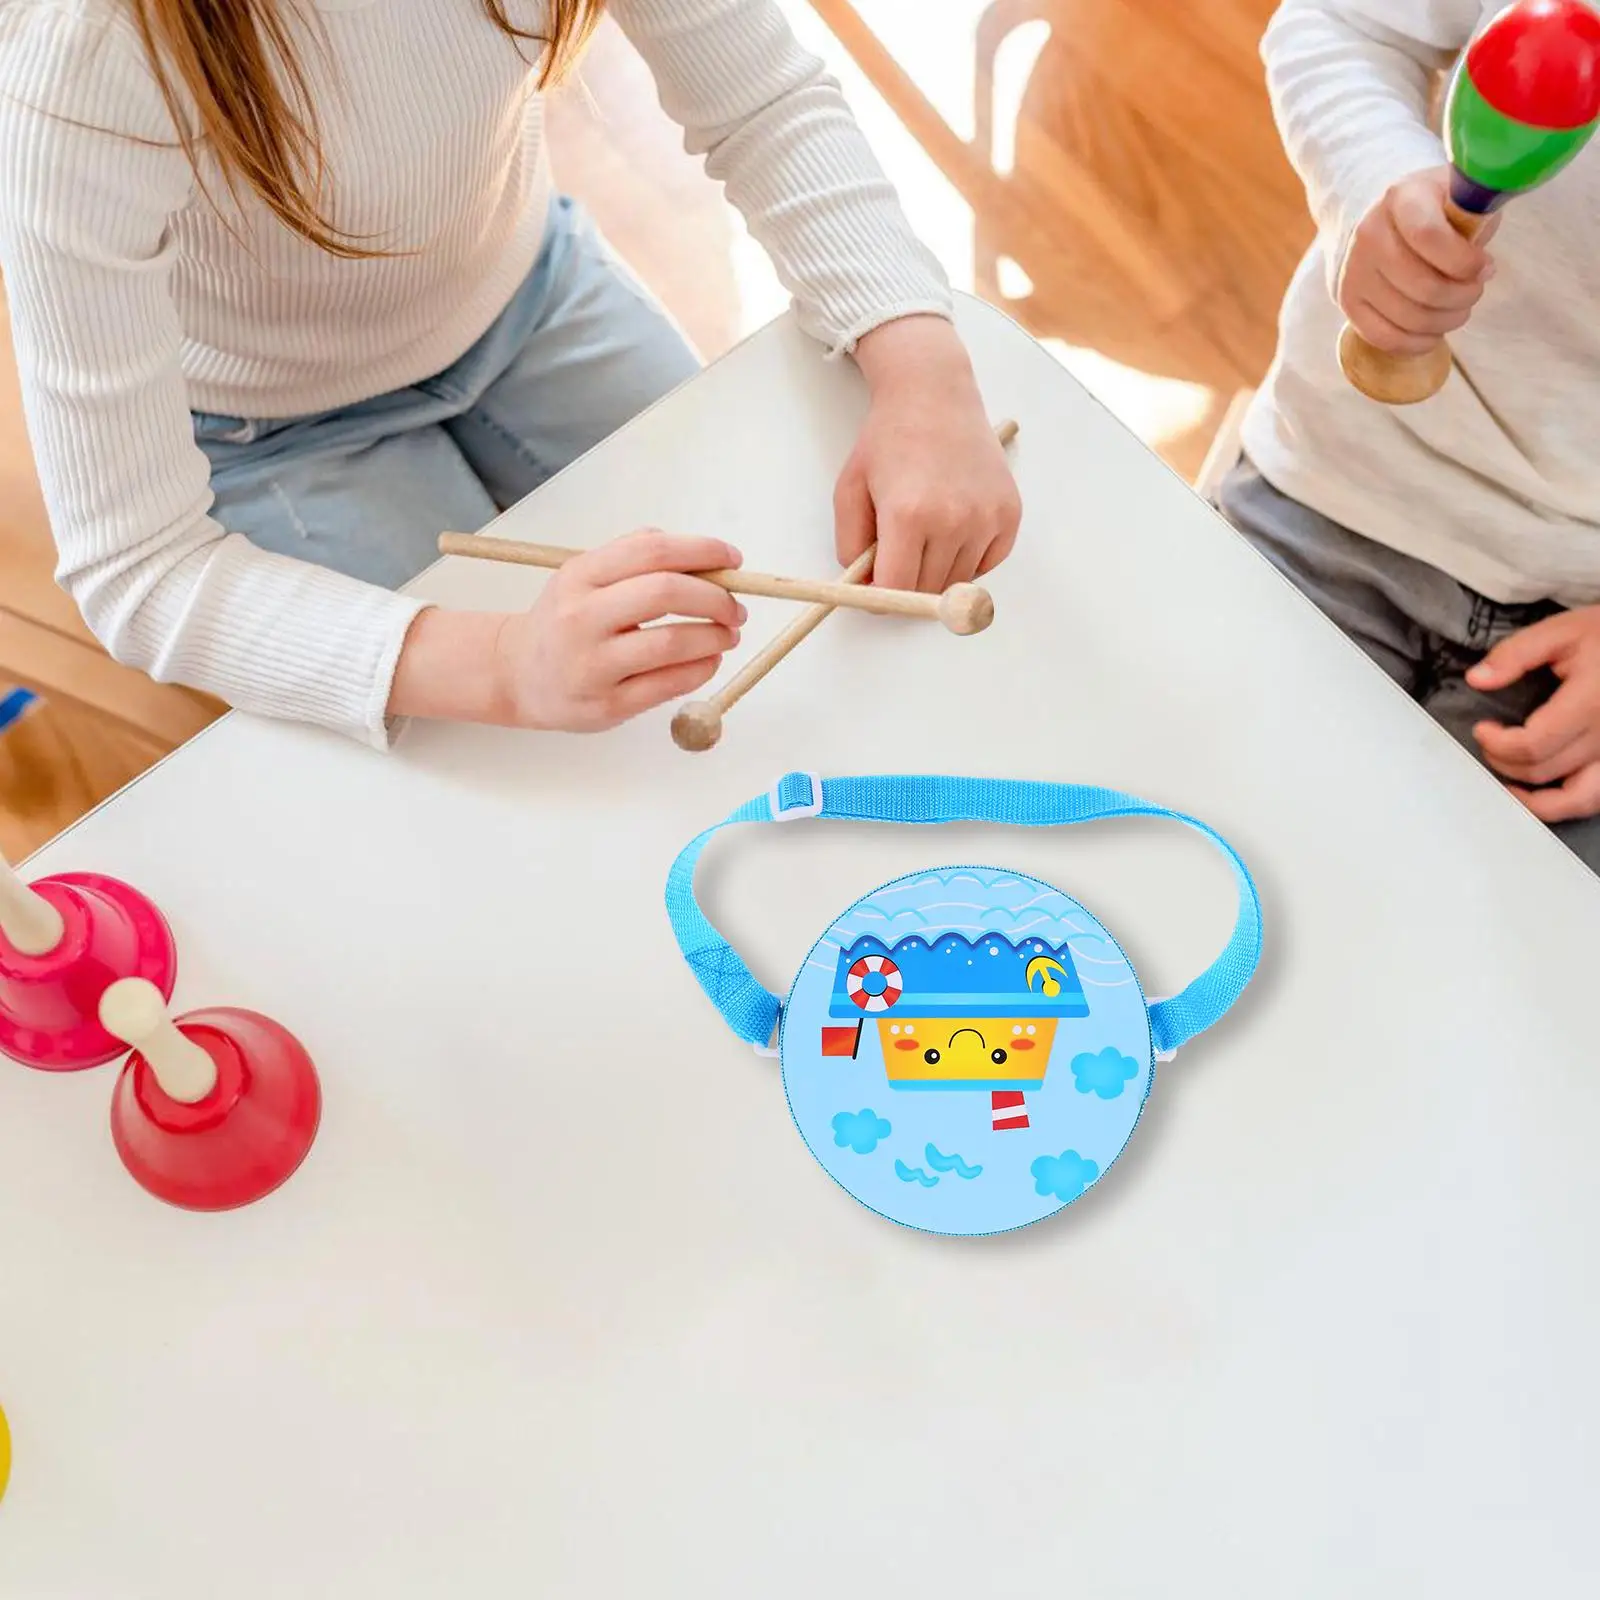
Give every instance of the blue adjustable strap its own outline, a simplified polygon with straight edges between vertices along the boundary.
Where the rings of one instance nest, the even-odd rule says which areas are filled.
[[[1222,850],[1232,867],[1241,897],[1237,922],[1225,949],[1211,966],[1176,996],[1149,1005],[1150,1023],[1157,1053],[1168,1054],[1219,1020],[1242,994],[1260,961],[1261,904],[1247,867],[1221,834],[1196,819],[1119,792],[1092,787],[1029,781],[929,776],[864,776],[822,780],[810,774],[790,773],[767,795],[751,800],[691,841],[675,860],[667,881],[666,906],[679,947],[706,993],[739,1037],[761,1049],[775,1040],[781,1002],[756,982],[746,965],[706,917],[694,896],[694,877],[704,847],[715,834],[728,825],[810,817],[920,824],[980,821],[1034,827],[1058,826],[1135,815],[1175,820],[1206,836]]]

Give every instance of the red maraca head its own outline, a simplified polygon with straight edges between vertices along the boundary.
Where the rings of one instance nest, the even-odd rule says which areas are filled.
[[[1465,53],[1452,82],[1445,118],[1445,140],[1456,173],[1455,198],[1465,209],[1487,213],[1508,197],[1546,182],[1577,155],[1594,132],[1600,113],[1600,14],[1582,0],[1518,0],[1495,17]]]
[[[1525,124],[1555,130],[1579,128],[1600,118],[1600,14],[1585,0],[1520,0],[1497,15],[1467,51],[1467,70],[1481,95],[1497,111]]]

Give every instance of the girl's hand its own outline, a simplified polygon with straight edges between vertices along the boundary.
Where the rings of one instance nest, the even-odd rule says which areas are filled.
[[[643,530],[582,554],[556,571],[530,611],[508,617],[497,640],[500,691],[516,726],[576,732],[602,731],[702,687],[716,674],[724,653],[737,644],[746,610],[734,596],[692,573],[740,565],[740,553],[716,539],[671,536],[656,530]]]
[[[732,594],[692,574],[741,564],[741,553],[720,541],[643,530],[584,553],[554,572],[530,611],[505,615],[428,610],[416,617],[401,652],[388,705],[390,715],[445,718],[568,732],[599,732],[702,687],[717,673],[723,654],[737,644],[746,609]]]
[[[1509,728],[1492,721],[1481,722],[1473,731],[1487,762],[1507,783],[1507,789],[1541,820],[1552,823],[1600,814],[1600,605],[1560,613],[1509,636],[1466,674],[1468,685],[1483,691],[1496,691],[1545,666],[1561,680],[1560,688],[1519,727]]]
[[[1020,496],[981,400],[965,350],[951,325],[940,318],[919,315],[887,324],[861,339],[855,355],[873,393],[870,412],[835,491],[837,555],[845,566],[877,539],[873,581],[883,586],[936,592],[972,579],[1003,561],[1014,545],[1021,515]]]

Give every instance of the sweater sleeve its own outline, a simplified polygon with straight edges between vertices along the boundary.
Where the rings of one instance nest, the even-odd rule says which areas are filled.
[[[1305,184],[1311,209],[1323,238],[1332,284],[1336,284],[1353,231],[1394,182],[1445,162],[1442,144],[1427,122],[1434,76],[1469,42],[1483,12],[1478,0],[1283,0],[1261,43],[1272,102],[1289,157]]]
[[[194,178],[139,42],[119,21],[42,2],[0,6],[0,253],[29,430],[59,553],[57,574],[98,638],[117,659],[158,679],[198,687],[244,709],[330,726],[383,745],[389,683],[417,602],[313,566],[264,552],[212,520],[208,461],[194,441],[181,362],[183,333],[171,289],[175,261],[168,220],[191,200]]]
[[[895,318],[920,312],[950,315],[949,284],[931,253],[918,241],[834,81],[825,75],[823,63],[799,47],[775,0],[612,0],[611,11],[656,77],[663,107],[685,130],[688,151],[707,157],[707,171],[723,184],[794,298],[803,327],[834,351],[850,350],[864,334]]]

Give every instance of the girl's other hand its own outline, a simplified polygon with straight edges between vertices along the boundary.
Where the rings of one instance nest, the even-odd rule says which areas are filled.
[[[411,625],[398,663],[388,706],[390,715],[443,718],[569,732],[599,732],[703,687],[716,674],[724,654],[738,643],[746,609],[732,594],[694,574],[741,564],[741,553],[718,540],[642,530],[579,555],[552,573],[537,601],[527,612],[502,614],[424,610]]]
[[[940,318],[919,315],[886,324],[860,340],[855,354],[872,393],[871,409],[835,492],[837,555],[845,566],[877,539],[873,581],[882,586],[935,592],[972,579],[1003,561],[1014,545],[1021,516],[1021,499],[976,385],[969,359],[952,325]]]

